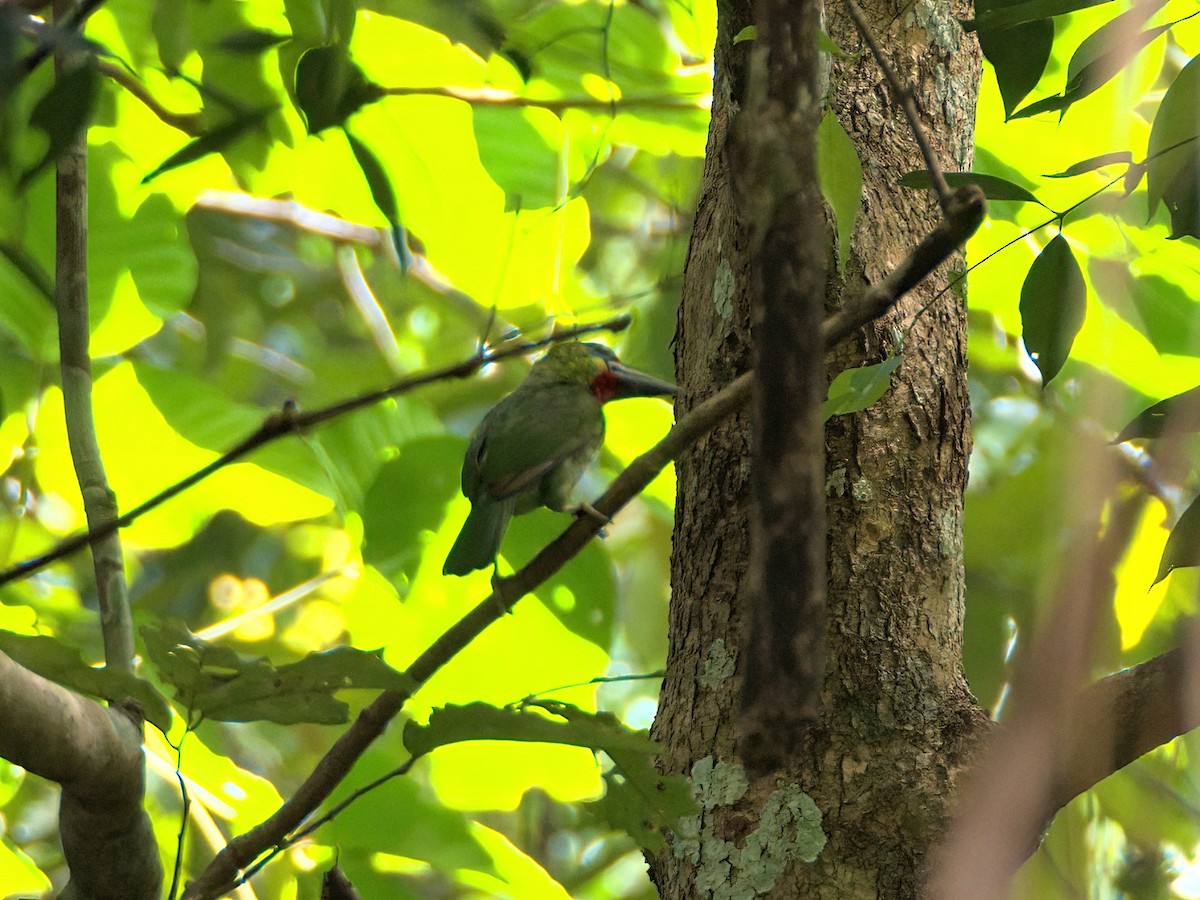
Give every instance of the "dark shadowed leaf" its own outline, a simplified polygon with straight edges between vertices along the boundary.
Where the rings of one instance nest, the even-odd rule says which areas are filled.
[[[314,47],[305,52],[297,65],[295,79],[295,94],[297,103],[305,118],[309,134],[315,134],[329,127],[342,125],[348,117],[364,105],[383,96],[381,89],[366,78],[362,71],[350,58],[348,50],[342,45]]]
[[[837,375],[830,384],[826,399],[822,404],[821,411],[823,422],[836,415],[858,412],[871,406],[883,396],[889,386],[891,375],[901,363],[902,357],[896,356],[879,363],[845,370]]]
[[[451,705],[433,710],[426,726],[412,721],[406,723],[403,734],[405,746],[414,756],[427,754],[438,747],[465,741],[484,740],[555,743],[606,751],[625,751],[652,754],[657,745],[643,732],[630,729],[609,713],[587,713],[565,704],[546,702],[529,703],[522,709],[497,707],[478,702],[463,706]]]
[[[1154,404],[1139,414],[1123,428],[1112,443],[1119,443],[1138,438],[1158,438],[1168,426],[1174,431],[1185,433],[1200,431],[1200,386]]]
[[[1078,10],[1110,2],[1110,0],[1025,0],[1027,1],[992,9],[985,13],[981,13],[973,20],[964,20],[963,25],[965,30],[970,31],[1002,28],[1038,20],[1051,18]]]
[[[30,114],[30,124],[44,133],[50,141],[42,158],[21,177],[18,189],[22,191],[27,184],[41,172],[58,160],[88,123],[98,90],[99,77],[93,66],[84,64],[64,73],[58,77],[51,88],[37,103]]]
[[[849,256],[851,240],[859,211],[863,180],[861,164],[853,144],[833,112],[827,111],[817,131],[817,167],[821,192],[833,211],[837,230],[837,259],[839,271],[844,271]]]
[[[1022,286],[1020,302],[1023,344],[1041,372],[1044,385],[1049,383],[1060,371],[1068,356],[1074,339],[1083,324],[1086,308],[1086,287],[1081,270],[1066,239],[1060,233],[1045,247],[1034,262]]]
[[[985,56],[995,69],[1006,117],[1011,117],[1017,106],[1039,82],[1050,58],[1054,36],[1054,26],[1051,20],[1040,20],[1000,29],[987,28],[979,31],[980,46]]]
[[[1127,66],[1130,60],[1147,45],[1179,22],[1171,22],[1140,33],[1136,30],[1155,10],[1153,6],[1142,4],[1108,23],[1086,39],[1075,52],[1068,67],[1067,82],[1062,94],[1038,101],[1011,115],[1014,119],[1052,110],[1065,110],[1072,104],[1086,97],[1104,85]]]
[[[1155,116],[1148,145],[1147,167],[1147,190],[1150,215],[1154,215],[1160,201],[1166,205],[1171,219],[1171,238],[1187,235],[1200,238],[1200,122],[1195,113],[1200,103],[1200,57],[1196,57],[1185,66],[1168,89]]]
[[[1192,501],[1172,530],[1165,547],[1153,584],[1159,584],[1173,569],[1200,566],[1200,496]]]
[[[944,178],[951,189],[969,185],[979,186],[989,201],[1002,201],[1034,202],[1044,206],[1029,190],[1001,177],[972,172],[945,173]],[[899,181],[900,186],[921,189],[933,189],[933,184],[926,170],[916,170],[905,174]]]
[[[1065,178],[1074,176],[1099,169],[1109,165],[1118,164],[1127,164],[1133,161],[1132,153],[1128,151],[1115,151],[1086,159],[1070,166],[1062,172],[1044,176],[1052,178]]]
[[[277,667],[264,658],[244,658],[229,648],[200,640],[179,623],[165,623],[141,629],[148,656],[165,680],[175,686],[177,698],[194,715],[224,721],[270,721],[282,724],[310,723],[339,724],[348,720],[348,706],[332,696],[341,689],[411,689],[411,680],[385,664],[379,653],[344,647],[312,653],[297,662]]]
[[[171,715],[167,701],[150,683],[133,675],[104,667],[92,667],[85,662],[76,648],[67,646],[52,637],[19,635],[0,630],[0,649],[17,663],[47,679],[77,692],[117,702],[131,698],[140,705],[147,721],[164,731],[170,727]]]
[[[291,35],[278,33],[263,29],[255,28],[237,30],[225,36],[216,44],[217,49],[230,53],[255,55],[262,53],[291,39]]]
[[[463,440],[450,436],[435,436],[406,442],[401,446],[399,457],[384,463],[366,492],[363,506],[364,562],[374,566],[390,580],[400,571],[408,571],[410,575],[420,561],[423,550],[420,535],[423,530],[436,530],[442,519],[446,505],[459,491],[459,461],[465,447]]]
[[[443,805],[430,790],[413,777],[397,777],[390,780],[380,789],[363,796],[341,812],[321,835],[345,850],[354,849],[380,853],[389,853],[427,862],[439,871],[450,872],[462,868],[494,873],[494,863],[472,834],[468,817],[461,812]],[[372,783],[394,771],[403,760],[392,746],[369,750],[354,768],[353,778],[343,782],[330,798],[332,803],[340,803],[363,784]]]
[[[626,832],[643,848],[652,852],[660,852],[666,848],[665,836],[681,819],[698,811],[690,783],[682,777],[662,774],[655,768],[652,757],[646,753],[627,751],[615,751],[609,754],[614,763],[614,769],[604,774],[605,793],[600,799],[585,806],[586,810],[612,827]]]
[[[195,161],[213,153],[222,151],[253,129],[263,127],[267,118],[276,109],[272,107],[236,116],[226,123],[193,140],[171,156],[143,178],[141,183],[146,184],[163,173]]]

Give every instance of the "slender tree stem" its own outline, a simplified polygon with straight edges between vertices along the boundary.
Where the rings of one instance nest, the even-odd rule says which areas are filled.
[[[96,435],[92,403],[92,380],[89,350],[89,313],[87,271],[87,174],[86,133],[84,129],[58,163],[56,178],[56,303],[59,335],[60,365],[67,435],[90,531],[107,528],[117,517],[116,498],[108,485]],[[121,544],[114,528],[92,546],[106,664],[118,670],[131,671],[134,657],[133,629],[130,617]],[[70,10],[71,3],[58,3],[56,11]],[[55,67],[61,72],[63,60],[58,58]]]

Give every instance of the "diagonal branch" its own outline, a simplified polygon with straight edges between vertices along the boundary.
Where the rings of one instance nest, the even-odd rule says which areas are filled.
[[[239,877],[260,855],[282,844],[329,795],[407,702],[412,692],[384,691],[339,738],[292,796],[270,818],[232,840],[186,889],[183,900],[209,900],[237,885]],[[418,688],[467,646],[508,609],[565,565],[597,532],[601,525],[592,517],[581,517],[516,573],[497,582],[494,591],[441,636],[405,671]],[[592,505],[604,516],[611,517],[652,481],[662,469],[724,419],[744,405],[752,393],[754,377],[750,371],[684,415],[660,442],[633,461]],[[948,233],[964,242],[982,219],[983,194],[968,190],[963,197],[963,213],[950,222],[941,224],[899,266],[896,272],[868,294],[870,302],[860,302],[827,318],[820,329],[826,350],[854,329],[887,311],[909,287],[939,264],[958,244],[945,242]],[[944,250],[942,258],[933,258],[934,247]]]
[[[515,341],[495,349],[481,350],[466,360],[406,377],[385,388],[356,396],[303,414],[290,405],[269,416],[257,430],[212,462],[159,492],[149,499],[119,516],[102,522],[92,523],[88,531],[68,537],[43,554],[28,559],[0,572],[0,586],[24,577],[91,544],[98,543],[199,482],[263,446],[286,435],[302,433],[321,424],[379,402],[436,382],[469,377],[486,365],[511,357],[528,353],[547,345],[603,330],[617,332],[629,327],[630,319],[626,314],[603,322],[559,330],[546,337],[531,341]]]

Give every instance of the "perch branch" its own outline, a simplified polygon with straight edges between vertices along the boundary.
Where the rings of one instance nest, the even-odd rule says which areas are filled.
[[[261,854],[281,844],[327,798],[373,741],[382,734],[410,696],[409,692],[386,691],[368,706],[327,752],[296,792],[270,818],[232,840],[188,887],[183,900],[209,900],[237,885],[238,873],[246,870]],[[406,675],[419,687],[521,598],[549,578],[582,548],[601,527],[593,517],[580,517],[516,574],[498,581],[495,590],[442,635],[407,669]],[[753,373],[746,373],[686,414],[655,447],[636,458],[592,505],[603,515],[610,517],[650,483],[663,467],[747,401],[752,393]],[[909,274],[889,278],[871,302],[857,305],[852,315],[843,310],[826,320],[821,331],[826,350],[846,335],[843,330],[870,322],[869,311],[879,316],[901,297],[914,272],[928,273],[942,260],[929,257],[931,238],[945,228],[944,222],[897,269]],[[982,219],[982,195],[975,191],[965,205],[977,209],[976,224]],[[941,237],[931,242],[949,255],[957,245],[946,246]]]
[[[604,330],[620,331],[629,326],[629,316],[619,316],[607,321],[565,329],[535,341],[516,341],[493,350],[481,350],[466,360],[406,377],[385,388],[360,395],[302,414],[289,405],[268,417],[257,430],[211,463],[164,489],[138,506],[104,523],[91,526],[88,531],[68,537],[43,554],[23,561],[0,573],[0,585],[20,579],[91,544],[101,541],[216,472],[261,447],[285,435],[298,434],[336,418],[435,382],[469,377],[485,365],[535,350],[553,343]]]

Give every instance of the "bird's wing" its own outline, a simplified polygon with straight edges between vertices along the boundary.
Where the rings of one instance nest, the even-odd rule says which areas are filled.
[[[599,443],[603,433],[603,415],[596,401],[589,393],[574,386],[551,386],[534,391],[518,391],[506,398],[491,411],[482,423],[470,448],[464,468],[464,490],[470,480],[473,487],[483,487],[492,499],[500,500],[515,495],[532,486],[558,464],[590,443]],[[475,468],[469,477],[466,470],[468,466]]]

